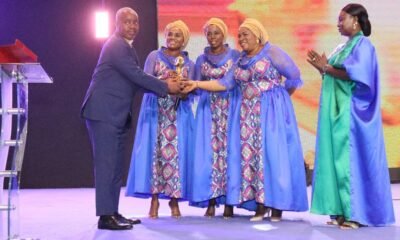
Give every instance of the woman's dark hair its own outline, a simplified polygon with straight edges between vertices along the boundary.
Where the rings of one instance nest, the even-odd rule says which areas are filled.
[[[358,18],[358,22],[364,35],[366,36],[370,36],[371,32],[371,26],[368,16],[367,10],[363,6],[359,4],[352,3],[347,5],[341,10],[353,16]]]

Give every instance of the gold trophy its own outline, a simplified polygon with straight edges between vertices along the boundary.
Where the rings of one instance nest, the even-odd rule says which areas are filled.
[[[184,64],[184,58],[182,56],[178,56],[175,60],[175,67],[176,65],[175,71],[180,79],[181,77],[182,79],[183,75],[182,71]],[[181,98],[184,98],[185,96],[181,94],[178,94],[176,97],[174,107],[175,111],[176,110],[178,109]]]

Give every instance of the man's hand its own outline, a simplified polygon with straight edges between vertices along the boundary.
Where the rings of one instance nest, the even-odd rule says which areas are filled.
[[[176,77],[168,77],[166,80],[168,87],[168,93],[171,94],[179,94],[180,92],[180,88],[181,88],[180,84],[180,80],[179,78],[175,76]]]
[[[171,78],[175,78],[179,77],[176,71],[170,70],[168,72],[168,77]]]

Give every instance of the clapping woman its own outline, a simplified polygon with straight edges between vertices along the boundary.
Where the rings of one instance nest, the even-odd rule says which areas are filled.
[[[343,228],[357,228],[361,225],[381,226],[394,222],[394,217],[390,183],[384,143],[380,105],[380,79],[376,51],[368,37],[371,33],[371,26],[366,9],[361,4],[348,4],[340,12],[337,25],[341,35],[348,37],[347,42],[336,48],[329,58],[311,49],[308,53],[308,62],[322,74],[322,87],[321,91],[315,163],[311,212],[326,215],[331,215],[332,220],[327,223],[337,225]]]

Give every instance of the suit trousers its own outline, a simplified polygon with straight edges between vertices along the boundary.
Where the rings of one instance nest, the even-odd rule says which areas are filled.
[[[126,141],[126,137],[128,132],[129,127],[116,127],[116,126],[106,122],[86,119],[86,123],[92,147],[92,151],[94,163],[95,186],[96,198],[96,216],[107,215],[111,215],[118,212],[119,199],[123,178],[123,164]]]

